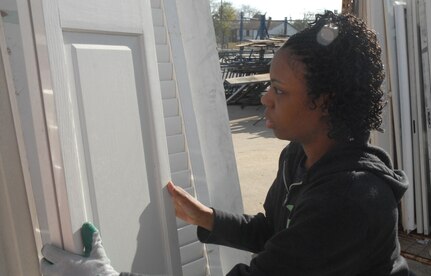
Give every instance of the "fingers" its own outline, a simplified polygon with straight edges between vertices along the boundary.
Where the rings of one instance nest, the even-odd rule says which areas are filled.
[[[81,235],[84,247],[84,256],[87,257],[89,256],[92,250],[92,246],[94,241],[93,236],[94,233],[99,231],[98,230],[92,223],[88,222],[87,222],[83,224],[81,228]]]
[[[197,201],[190,195],[180,187],[175,186],[172,182],[168,182],[168,190],[172,197],[177,211],[180,210],[177,208],[184,208],[184,205],[189,205],[193,202]]]
[[[95,232],[94,234],[93,232],[93,239],[92,237],[93,242],[92,246],[92,250],[90,254],[91,259],[92,258],[109,260],[108,259],[106,252],[102,244],[102,240],[99,232]]]
[[[174,198],[175,201],[179,196],[183,197],[187,197],[188,193],[182,189],[182,188],[175,185],[174,185],[172,181],[169,181],[167,185],[168,193],[169,191],[170,195]]]
[[[205,217],[210,211],[212,216],[212,209],[211,209],[204,205],[180,187],[175,186],[172,182],[168,182],[168,188],[169,192],[172,196],[175,209],[176,216],[181,219],[191,224],[200,225],[201,227],[202,221],[205,221]]]
[[[177,186],[174,185],[173,182],[169,181],[167,185],[168,190],[171,196],[173,197],[174,201],[178,201],[183,202],[186,200],[187,201],[196,201],[196,202],[198,201],[183,189],[181,187]]]
[[[172,195],[173,191],[174,193],[175,187],[175,186],[172,181],[169,181],[167,185],[168,192]]]
[[[48,244],[42,248],[42,254],[45,258],[48,261],[54,264],[62,261],[63,259],[68,258],[72,258],[76,255],[75,254],[67,252],[55,246]]]
[[[189,212],[185,211],[189,208],[185,207],[189,204],[190,204],[191,200],[192,197],[185,191],[179,187],[175,186],[170,180],[167,185],[168,192],[169,192],[173,200],[174,205],[175,209],[175,213],[177,217],[189,223],[193,223],[190,217],[190,216]]]
[[[87,257],[98,259],[104,259],[108,260],[105,249],[104,248],[102,244],[102,241],[99,230],[91,223],[87,222],[82,225],[81,231],[81,235],[83,240],[84,248],[84,256]]]

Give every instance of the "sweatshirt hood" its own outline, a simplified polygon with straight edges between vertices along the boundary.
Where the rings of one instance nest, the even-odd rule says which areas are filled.
[[[385,151],[378,147],[373,146],[367,143],[347,143],[338,146],[329,152],[313,165],[309,170],[309,172],[314,171],[312,178],[320,178],[322,175],[318,172],[325,172],[325,176],[327,174],[337,173],[345,171],[364,171],[369,172],[383,179],[392,190],[397,202],[399,202],[407,189],[409,183],[406,174],[400,170],[394,170],[389,156]],[[339,161],[343,159],[343,163]]]

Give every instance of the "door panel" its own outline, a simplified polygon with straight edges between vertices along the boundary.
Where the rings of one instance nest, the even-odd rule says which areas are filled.
[[[130,48],[123,46],[117,46],[81,45],[72,45],[72,52],[78,98],[78,106],[80,115],[83,138],[85,161],[89,183],[93,220],[100,228],[102,234],[113,237],[118,233],[122,232],[128,236],[137,237],[139,226],[138,218],[150,203],[144,151],[140,129],[139,114],[132,57]],[[105,240],[105,246],[111,249],[110,257],[130,267],[135,253],[137,244],[135,239]],[[156,248],[163,248],[159,233],[154,233],[153,237],[147,239],[153,241]],[[114,249],[123,246],[130,249],[125,253]],[[154,260],[161,267],[160,258]],[[146,267],[135,267],[141,271]],[[158,216],[154,216],[155,221],[159,221]],[[123,225],[128,225],[125,230]]]

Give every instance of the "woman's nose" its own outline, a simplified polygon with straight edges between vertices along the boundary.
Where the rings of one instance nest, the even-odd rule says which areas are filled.
[[[270,98],[271,88],[269,89],[263,94],[261,98],[261,102],[264,106],[268,107],[269,106],[271,102]]]

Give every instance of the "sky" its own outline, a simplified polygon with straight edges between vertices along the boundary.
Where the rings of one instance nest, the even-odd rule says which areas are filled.
[[[235,8],[239,9],[243,5],[248,5],[253,8],[255,8],[263,13],[267,12],[266,13],[266,18],[270,17],[274,20],[280,20],[286,18],[284,17],[295,19],[302,19],[305,12],[310,12],[317,13],[322,12],[325,10],[338,10],[338,12],[341,12],[341,6],[342,0],[224,0],[227,2],[231,2]]]

